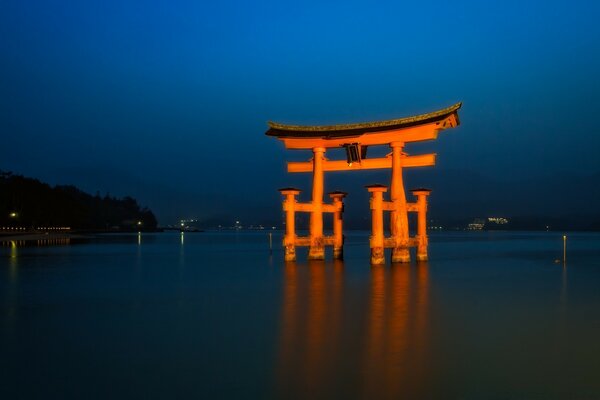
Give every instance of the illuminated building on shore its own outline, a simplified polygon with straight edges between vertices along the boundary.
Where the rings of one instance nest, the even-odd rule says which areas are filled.
[[[476,218],[472,223],[469,223],[467,229],[470,230],[481,230],[484,228],[485,224],[485,220],[480,218]]]
[[[508,219],[501,217],[488,217],[488,222],[500,225],[503,225],[508,224]]]

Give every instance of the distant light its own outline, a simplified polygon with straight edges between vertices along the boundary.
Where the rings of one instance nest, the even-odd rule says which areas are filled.
[[[9,217],[14,218],[15,218],[19,215],[15,212],[11,212],[9,215]]]
[[[137,224],[138,225],[142,225],[142,221],[138,221]]]
[[[184,226],[184,222],[181,222],[181,226],[183,227]]]

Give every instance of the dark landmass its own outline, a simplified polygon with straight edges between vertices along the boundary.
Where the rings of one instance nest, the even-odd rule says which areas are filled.
[[[85,231],[122,231],[155,230],[157,226],[157,221],[152,211],[139,205],[136,200],[130,197],[118,198],[112,197],[107,194],[104,196],[88,194],[71,185],[58,185],[54,187],[35,179],[0,171],[0,227],[22,227],[28,230],[36,230],[40,228],[49,228],[68,227],[72,230]]]

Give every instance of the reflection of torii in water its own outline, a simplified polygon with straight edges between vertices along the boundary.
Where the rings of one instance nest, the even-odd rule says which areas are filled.
[[[404,188],[402,173],[403,168],[435,165],[435,154],[410,156],[403,152],[406,143],[436,139],[439,131],[459,125],[458,112],[462,103],[458,103],[450,107],[430,113],[398,119],[366,123],[320,126],[298,126],[269,122],[270,129],[265,133],[281,140],[288,149],[311,149],[314,157],[309,162],[288,162],[288,172],[313,172],[312,202],[298,203],[295,198],[301,191],[292,187],[279,190],[285,197],[283,207],[286,212],[286,233],[284,239],[285,259],[291,261],[296,259],[295,246],[309,246],[309,259],[324,259],[324,245],[334,246],[334,258],[343,258],[342,217],[344,192],[333,192],[329,195],[333,200],[331,204],[323,203],[324,185],[323,180],[325,171],[343,171],[373,169],[392,169],[390,201],[383,201],[383,194],[388,188],[382,185],[367,186],[372,195],[371,205],[372,213],[371,260],[373,264],[384,264],[384,248],[392,248],[392,262],[410,262],[409,247],[417,247],[417,260],[427,260],[426,216],[428,189],[420,189],[413,191],[418,201],[407,204]],[[298,237],[295,232],[295,212],[310,212],[310,236]],[[386,157],[370,159],[366,158],[368,146],[389,145],[393,151]],[[333,237],[323,236],[323,212],[334,213]],[[325,156],[326,148],[346,148],[347,160],[327,160]],[[408,212],[418,212],[417,236],[410,239],[408,227]],[[383,231],[383,211],[389,211],[391,236],[385,239]]]
[[[432,373],[427,364],[432,360],[429,348],[432,333],[429,322],[429,271],[427,262],[418,262],[415,268],[400,263],[388,268],[373,266],[370,271],[370,279],[361,280],[363,290],[345,290],[348,278],[344,273],[344,262],[339,260],[327,261],[310,260],[305,263],[288,262],[281,271],[283,280],[282,302],[274,389],[276,398],[306,399],[321,398],[403,398],[424,398],[420,394],[433,390],[427,384]]]

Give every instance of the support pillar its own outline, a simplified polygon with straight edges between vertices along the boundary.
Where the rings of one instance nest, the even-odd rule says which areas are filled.
[[[385,264],[383,213],[383,193],[387,191],[387,187],[383,185],[370,185],[366,187],[371,194],[370,207],[372,211],[372,234],[370,239],[371,255],[371,265],[378,265]]]
[[[312,208],[310,220],[310,245],[308,258],[314,260],[322,260],[325,258],[323,234],[323,210],[322,212],[324,184],[323,167],[325,148],[321,147],[317,147],[313,149],[313,177],[312,200]]]
[[[285,188],[279,190],[281,194],[285,196],[283,204],[283,209],[286,214],[286,230],[283,241],[285,261],[296,261],[296,250],[295,215],[296,196],[300,193],[300,190],[293,188]]]
[[[412,191],[413,195],[417,197],[418,218],[417,223],[417,261],[424,261],[428,260],[428,248],[427,225],[426,221],[427,207],[427,198],[431,191],[427,189],[416,189]]]
[[[392,262],[410,262],[409,243],[408,217],[406,199],[403,182],[402,171],[402,151],[404,146],[404,142],[393,142],[389,144],[392,149],[392,171],[391,188],[390,197],[395,209],[391,213],[390,229],[394,241],[394,247],[392,251]]]
[[[332,192],[328,195],[332,198],[335,210],[333,214],[333,238],[334,242],[333,247],[333,259],[343,259],[343,244],[344,240],[343,231],[343,221],[342,217],[343,211],[343,199],[346,197],[347,193],[341,192]]]

